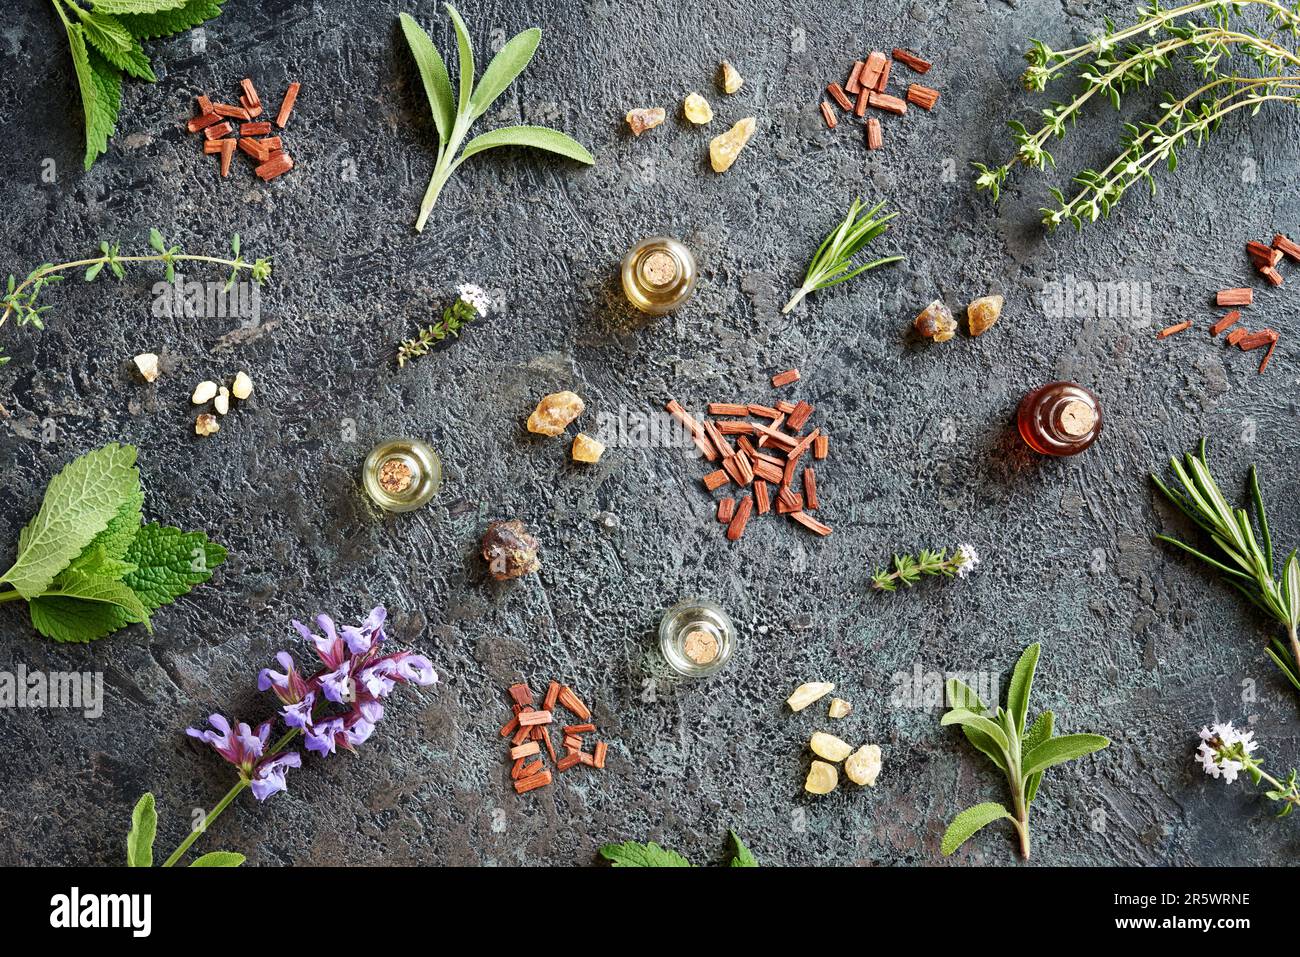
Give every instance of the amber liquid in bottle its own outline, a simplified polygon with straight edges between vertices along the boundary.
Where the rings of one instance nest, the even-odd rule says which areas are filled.
[[[1037,452],[1048,455],[1065,456],[1078,453],[1089,447],[1096,439],[1102,429],[1102,415],[1097,397],[1089,391],[1073,383],[1061,381],[1047,384],[1029,393],[1020,404],[1017,417],[1018,429],[1025,442]]]
[[[682,305],[690,298],[696,282],[697,268],[694,256],[685,245],[669,237],[658,236],[642,241],[627,254],[621,265],[621,280],[626,295],[631,304],[643,312],[653,315],[664,315]]]

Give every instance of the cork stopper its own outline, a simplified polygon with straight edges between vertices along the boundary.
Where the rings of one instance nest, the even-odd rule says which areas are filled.
[[[715,636],[704,630],[693,630],[687,635],[683,646],[683,650],[686,656],[697,665],[706,665],[718,658],[719,644]]]
[[[1088,403],[1075,399],[1065,404],[1060,413],[1058,422],[1062,432],[1072,437],[1081,437],[1087,434],[1094,428],[1097,418],[1095,411]]]
[[[675,259],[667,252],[657,249],[645,258],[642,269],[642,273],[645,279],[650,285],[658,287],[667,286],[676,280],[678,270]]]
[[[408,490],[413,483],[414,477],[413,471],[409,465],[399,459],[390,459],[381,466],[378,475],[378,484],[387,494],[398,495]]]

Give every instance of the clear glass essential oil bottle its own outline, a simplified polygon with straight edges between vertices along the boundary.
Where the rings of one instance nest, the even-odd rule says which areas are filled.
[[[735,625],[725,611],[715,603],[704,599],[689,598],[678,602],[666,611],[659,627],[659,638],[661,650],[670,667],[684,677],[706,677],[724,668],[733,651],[736,637]]]
[[[1057,456],[1074,455],[1089,447],[1097,438],[1102,428],[1102,415],[1099,401],[1093,393],[1074,383],[1059,381],[1042,386],[1026,395],[1020,404],[1017,415],[1018,429],[1025,442],[1036,451],[1042,454]]]
[[[409,511],[427,504],[439,490],[441,483],[441,463],[439,457],[430,446],[418,439],[398,438],[382,442],[371,451],[363,465],[363,484],[368,495],[376,504],[388,511],[399,512]]]
[[[691,297],[696,282],[697,268],[694,256],[685,245],[670,237],[660,236],[644,240],[631,249],[622,261],[621,272],[622,285],[629,302],[640,311],[653,315],[663,315],[683,305]]]

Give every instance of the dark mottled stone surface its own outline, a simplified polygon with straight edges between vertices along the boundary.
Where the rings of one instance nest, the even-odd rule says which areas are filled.
[[[1268,375],[1198,332],[1157,344],[1153,331],[1182,317],[1209,318],[1208,291],[1248,280],[1241,242],[1297,228],[1293,116],[1231,122],[1151,198],[1132,195],[1108,225],[1047,237],[1035,222],[1047,182],[1033,177],[995,209],[971,191],[967,165],[1005,152],[1002,120],[1040,107],[1016,85],[1025,38],[1078,43],[1128,4],[1033,0],[915,4],[471,2],[462,5],[479,49],[536,22],[547,32],[536,62],[482,123],[556,123],[594,149],[597,167],[511,150],[475,158],[453,179],[423,236],[411,229],[437,146],[395,18],[409,8],[449,51],[451,27],[432,2],[236,2],[202,34],[148,43],[159,83],[129,83],[111,151],[85,174],[69,55],[49,3],[15,3],[0,31],[0,250],[8,272],[81,255],[107,237],[143,249],[152,224],[190,251],[218,251],[237,230],[248,253],[276,257],[258,320],[153,317],[152,272],[134,269],[125,282],[55,288],[47,331],[3,328],[14,361],[0,372],[0,549],[8,556],[52,473],[76,454],[113,439],[138,444],[150,519],[207,529],[233,553],[213,583],[158,614],[152,637],[137,628],[84,648],[40,641],[17,606],[0,607],[0,669],[102,670],[107,700],[98,720],[58,711],[0,712],[0,859],[5,863],[120,863],[131,805],[145,789],[158,795],[162,852],[229,786],[231,771],[181,733],[216,709],[257,721],[273,711],[254,676],[290,638],[288,619],[326,609],[346,619],[387,603],[396,640],[430,656],[446,679],[436,690],[398,694],[380,731],[357,755],[310,760],[266,806],[244,798],[198,847],[240,849],[256,864],[589,863],[605,839],[658,839],[700,862],[723,860],[726,828],[736,828],[765,863],[935,864],[944,823],[968,803],[1005,799],[1005,786],[935,710],[891,705],[897,672],[984,669],[1003,677],[1028,641],[1045,643],[1035,704],[1056,710],[1060,730],[1107,732],[1111,750],[1050,772],[1035,811],[1035,861],[1046,864],[1237,864],[1293,858],[1300,841],[1250,788],[1209,781],[1190,762],[1197,727],[1215,717],[1252,722],[1272,762],[1300,762],[1296,701],[1262,650],[1270,627],[1209,574],[1151,542],[1153,531],[1182,528],[1155,499],[1145,473],[1208,434],[1225,484],[1235,492],[1250,460],[1260,464],[1279,543],[1298,542],[1294,347],[1285,335]],[[766,376],[794,364],[834,443],[820,476],[827,541],[767,518],[735,546],[724,541],[696,463],[664,449],[612,448],[597,467],[574,467],[564,442],[529,437],[522,424],[541,393],[572,387],[588,400],[586,423],[683,401],[771,399]],[[611,749],[610,767],[517,799],[498,738],[507,683],[561,676],[589,700]],[[182,126],[196,93],[230,96],[247,73],[274,104],[291,78],[305,85],[285,140],[299,167],[268,188],[241,162],[225,182]],[[868,156],[851,124],[828,134],[816,113],[820,87],[865,49],[900,44],[933,56],[938,108],[885,119],[886,150]],[[886,199],[901,215],[880,250],[906,252],[907,262],[813,297],[792,316],[778,313],[813,249],[855,193]],[[856,710],[827,730],[885,747],[881,784],[812,801],[802,794],[808,733],[830,724],[819,707],[792,717],[781,702],[798,682],[831,679]],[[1101,442],[1079,458],[1051,462],[1026,453],[1009,426],[1022,393],[1061,376],[1095,388],[1109,417]],[[666,680],[653,635],[663,607],[691,592],[716,597],[741,625],[739,651],[726,674],[702,684]],[[663,230],[696,250],[703,275],[694,303],[671,320],[632,317],[617,292],[615,265],[633,241]],[[358,468],[374,440],[403,432],[429,438],[447,465],[443,494],[415,515],[381,515],[361,496]],[[900,550],[974,542],[985,560],[973,578],[884,598],[867,592],[869,566]],[[452,347],[398,371],[392,347],[467,281],[492,289],[502,307]],[[487,520],[515,515],[544,540],[543,572],[505,587],[490,582],[474,552]],[[910,317],[937,295],[955,307],[992,290],[1007,295],[1005,316],[987,335],[930,347],[908,336]],[[1150,284],[1150,314],[1049,316],[1043,292],[1067,282]],[[193,436],[192,385],[246,368],[259,390],[209,441]],[[1105,160],[1115,115],[1095,110],[1057,152],[1063,172]],[[745,114],[759,117],[758,136],[726,176],[707,170],[707,138]],[[994,827],[956,858],[960,863],[1012,863],[1010,832]],[[1250,320],[1286,329],[1290,286],[1260,291]],[[637,141],[623,133],[623,111],[657,102],[673,117]],[[718,114],[711,128],[690,128],[675,114],[690,89],[705,91]],[[127,362],[146,349],[162,353],[167,371],[152,387],[133,380]],[[743,91],[723,97],[711,79],[722,56],[744,73]]]

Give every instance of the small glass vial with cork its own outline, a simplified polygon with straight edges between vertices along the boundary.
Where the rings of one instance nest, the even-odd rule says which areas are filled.
[[[622,260],[621,279],[626,296],[633,306],[643,312],[653,315],[663,315],[679,307],[690,298],[696,282],[697,268],[694,256],[686,246],[673,238],[661,236],[647,239],[637,244]]]
[[[708,600],[691,598],[680,601],[666,611],[659,627],[659,639],[661,650],[670,667],[684,677],[705,677],[715,673],[723,668],[733,652],[736,633],[732,620],[720,606]]]
[[[1077,454],[1092,445],[1102,429],[1102,415],[1097,397],[1090,391],[1074,383],[1059,381],[1042,386],[1025,396],[1018,409],[1017,420],[1019,432],[1028,445],[1041,454],[1063,456]]]
[[[368,495],[376,504],[388,511],[403,512],[418,508],[428,503],[439,490],[441,482],[441,461],[431,447],[419,439],[399,438],[382,442],[371,451],[363,465],[363,484]]]

